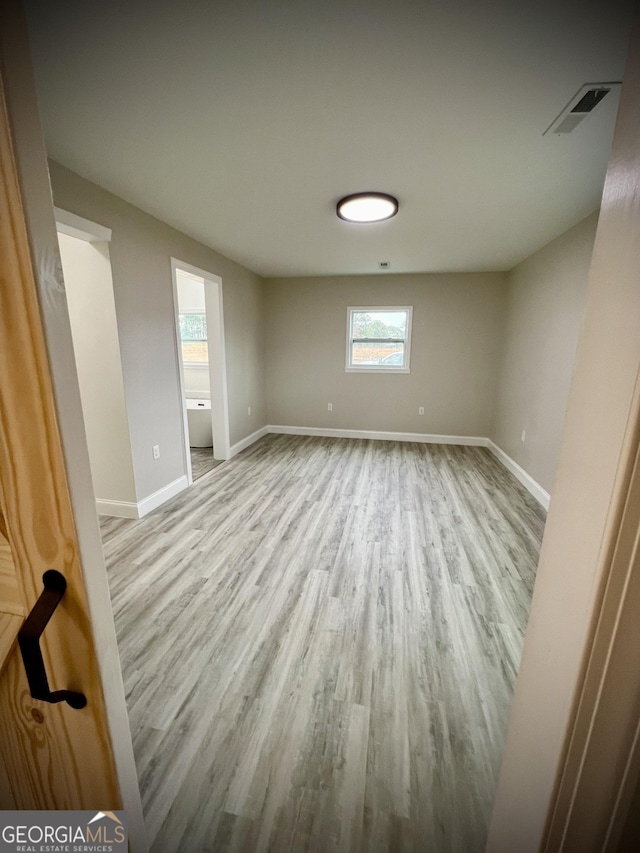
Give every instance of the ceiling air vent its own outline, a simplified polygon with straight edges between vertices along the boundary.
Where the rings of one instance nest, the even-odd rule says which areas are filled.
[[[571,133],[594,109],[612,90],[618,90],[621,84],[617,82],[611,83],[587,84],[580,88],[561,112],[544,132],[543,136],[548,133],[561,134]]]

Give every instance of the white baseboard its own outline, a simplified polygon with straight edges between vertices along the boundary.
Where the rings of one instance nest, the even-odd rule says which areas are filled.
[[[232,459],[232,458],[267,434],[271,430],[267,425],[242,439],[238,442],[230,447],[228,459]]]
[[[549,510],[550,500],[550,494],[545,490],[517,463],[491,440],[487,438],[486,445],[488,448],[496,457],[522,484],[543,507],[545,510]]]
[[[136,503],[96,499],[96,506],[98,515],[106,515],[116,517],[138,519],[145,516],[187,488],[188,482],[186,475],[184,475]]]
[[[270,433],[327,437],[354,438],[410,442],[474,446],[486,446],[488,439],[483,437],[427,434],[381,431],[323,428],[303,427],[276,425],[268,425],[265,430]]]
[[[188,481],[185,474],[138,502],[138,517],[142,518],[181,492],[188,487]]]
[[[138,504],[133,502],[116,501],[105,499],[96,499],[96,507],[98,515],[103,515],[121,518],[130,518],[135,519],[139,518],[138,509]]]

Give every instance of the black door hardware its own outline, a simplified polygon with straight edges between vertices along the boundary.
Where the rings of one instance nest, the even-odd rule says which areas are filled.
[[[19,632],[18,639],[32,698],[51,703],[66,702],[75,709],[84,708],[88,702],[82,693],[66,690],[50,691],[39,641],[44,630],[65,592],[67,584],[63,575],[55,570],[47,570],[43,576],[44,589]]]

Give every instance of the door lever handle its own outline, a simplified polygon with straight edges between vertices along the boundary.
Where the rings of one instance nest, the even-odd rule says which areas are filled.
[[[44,588],[32,610],[17,635],[32,698],[51,703],[66,701],[73,708],[80,709],[86,706],[87,700],[83,693],[66,690],[50,691],[39,641],[44,630],[65,592],[67,585],[64,575],[53,569],[45,572],[43,576]]]

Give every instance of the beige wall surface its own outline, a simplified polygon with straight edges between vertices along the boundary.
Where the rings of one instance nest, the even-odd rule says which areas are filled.
[[[182,476],[184,467],[181,439],[182,409],[180,397],[170,257],[173,257],[222,277],[231,445],[267,423],[264,390],[264,312],[262,280],[255,274],[56,163],[50,162],[50,171],[55,205],[113,230],[110,249],[127,410],[129,419],[137,498],[141,500]],[[160,444],[161,456],[158,461],[152,459],[152,447]],[[253,415],[246,415],[249,404]]]
[[[602,597],[607,580],[624,590],[624,574],[610,573],[640,427],[640,206],[640,19],[636,24],[623,85],[590,269],[584,310],[549,514],[546,524],[519,676],[517,680],[487,849],[488,853],[537,853],[541,850],[594,853],[604,850],[601,836],[591,831],[594,816],[610,815],[616,800],[617,790],[602,791],[601,779],[608,779],[579,757],[582,771],[596,796],[586,796],[582,784],[572,793],[572,816],[561,848],[551,838],[548,846],[543,841],[566,752],[596,625],[611,636],[625,613],[623,609],[601,613]],[[630,753],[619,754],[628,733],[621,729],[605,745],[601,753],[608,774],[615,762],[620,774]],[[626,672],[617,658],[619,678],[628,680],[638,671],[637,640],[634,653],[626,658]],[[638,715],[636,692],[632,731],[636,730]]]
[[[508,275],[507,316],[491,439],[547,491],[551,491],[565,415],[579,332],[583,314],[588,275],[598,215],[594,213],[514,268]],[[523,429],[526,433],[525,443],[520,440]]]
[[[488,436],[493,406],[506,294],[506,276],[501,273],[419,274],[277,279],[267,280],[267,381],[268,423],[277,425],[476,436]],[[413,306],[413,325],[410,374],[345,373],[347,306],[376,306]],[[419,406],[425,407],[425,415],[418,415]],[[327,403],[333,403],[333,412],[327,411]]]
[[[108,244],[103,242],[91,243],[63,234],[58,235],[74,350],[94,488],[96,499],[135,503],[136,496],[122,374]]]

